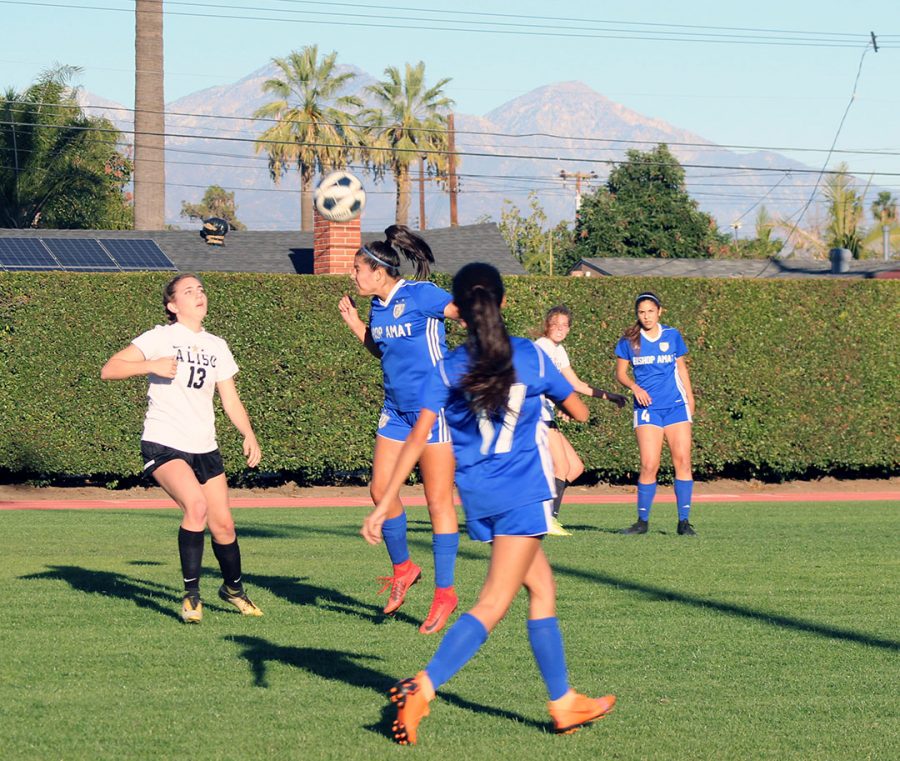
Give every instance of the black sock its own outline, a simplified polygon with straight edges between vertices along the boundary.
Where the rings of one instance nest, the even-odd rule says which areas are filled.
[[[556,495],[554,502],[552,513],[554,518],[558,518],[564,493],[568,483],[566,480],[555,478],[556,491]]]
[[[178,544],[185,590],[187,592],[199,594],[199,583],[202,565],[202,558],[204,547],[204,532],[189,531],[180,526],[178,536]]]
[[[232,592],[243,592],[242,582],[241,559],[237,538],[231,544],[220,544],[212,539],[212,548],[215,556],[219,563],[225,585]]]

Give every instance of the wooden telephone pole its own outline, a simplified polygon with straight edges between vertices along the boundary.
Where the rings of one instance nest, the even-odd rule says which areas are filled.
[[[455,133],[454,116],[451,112],[448,116],[448,179],[450,199],[450,227],[458,226],[458,214],[457,201],[458,187],[456,169],[455,144]]]
[[[564,182],[570,179],[574,179],[576,184],[576,203],[575,207],[576,215],[580,209],[582,199],[581,188],[582,179],[586,181],[597,178],[597,174],[593,170],[589,172],[568,172],[562,170],[558,173]]]

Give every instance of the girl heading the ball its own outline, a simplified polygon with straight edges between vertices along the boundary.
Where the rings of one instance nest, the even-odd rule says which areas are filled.
[[[635,298],[636,322],[625,331],[615,350],[617,358],[615,374],[617,381],[632,391],[634,398],[634,427],[640,455],[640,470],[637,486],[637,521],[621,533],[628,534],[647,534],[650,513],[657,486],[657,477],[664,438],[668,443],[675,472],[675,491],[678,513],[677,534],[694,536],[695,532],[689,521],[693,487],[691,463],[692,425],[694,410],[694,397],[685,358],[688,351],[681,333],[676,329],[660,322],[663,311],[659,297],[651,292],[643,292]]]
[[[430,282],[412,282],[401,276],[401,255],[414,264],[416,280],[428,277],[434,257],[427,243],[404,226],[392,225],[385,230],[385,240],[366,243],[355,254],[352,276],[358,295],[373,297],[367,322],[363,322],[352,299],[346,295],[339,302],[339,312],[351,331],[382,364],[384,400],[378,423],[370,488],[373,503],[381,501],[403,443],[415,424],[422,385],[437,363],[447,354],[444,319],[458,317],[449,293]],[[442,628],[459,603],[454,588],[455,564],[459,540],[457,519],[453,501],[453,450],[443,412],[436,417],[418,461],[433,531],[432,543],[435,572],[435,589],[431,608],[419,630],[428,635]],[[407,541],[407,518],[399,495],[394,495],[389,503],[383,534],[393,569],[382,590],[391,589],[384,612],[392,615],[403,603],[409,588],[421,578],[421,568],[411,559]]]
[[[500,312],[505,292],[499,272],[488,264],[474,263],[464,266],[453,279],[453,298],[468,332],[468,340],[433,367],[421,392],[421,409],[374,510],[366,517],[361,534],[372,545],[387,537],[385,530],[399,490],[423,451],[437,421],[444,416],[451,430],[456,461],[456,481],[466,514],[466,526],[471,539],[492,544],[488,572],[476,605],[449,628],[431,661],[414,677],[400,681],[389,692],[398,712],[391,731],[400,744],[416,744],[418,725],[428,713],[436,691],[473,658],[524,585],[529,595],[527,630],[531,649],[548,692],[550,713],[557,733],[569,733],[605,715],[616,702],[612,694],[596,700],[574,692],[569,686],[562,637],[556,616],[556,595],[552,570],[540,544],[550,527],[552,496],[552,472],[541,410],[543,395],[555,400],[576,420],[586,421],[589,410],[536,344],[524,338],[509,338]]]

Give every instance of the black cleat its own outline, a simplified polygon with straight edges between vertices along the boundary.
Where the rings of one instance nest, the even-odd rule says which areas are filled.
[[[677,534],[681,535],[690,536],[695,536],[697,535],[694,529],[687,519],[679,520],[677,527]]]
[[[628,528],[621,530],[620,533],[628,535],[645,534],[648,532],[648,520],[639,519]]]

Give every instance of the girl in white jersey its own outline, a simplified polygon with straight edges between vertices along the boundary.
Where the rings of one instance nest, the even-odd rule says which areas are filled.
[[[580,379],[572,368],[566,351],[562,344],[571,329],[572,314],[570,309],[564,305],[556,305],[546,313],[541,337],[535,343],[548,354],[554,365],[571,384],[578,393],[588,396],[605,399],[617,405],[621,410],[627,401],[624,396],[591,386]],[[556,494],[549,534],[553,536],[567,536],[572,535],[559,523],[559,515],[565,489],[583,473],[585,465],[569,441],[561,431],[555,421],[555,407],[549,400],[545,400],[544,418],[549,428],[549,445],[553,462]]]
[[[635,300],[636,323],[626,330],[616,347],[617,364],[615,373],[617,381],[632,391],[634,398],[634,427],[640,454],[640,470],[637,487],[637,521],[621,533],[628,534],[646,534],[651,509],[657,486],[656,480],[664,438],[668,443],[675,472],[674,486],[678,512],[677,534],[691,536],[696,533],[689,521],[693,486],[691,463],[692,421],[694,410],[694,398],[685,358],[687,348],[679,330],[660,323],[662,309],[659,297],[650,292],[643,292]]]
[[[354,335],[381,361],[385,395],[376,437],[370,492],[374,502],[379,502],[404,441],[416,421],[423,381],[446,352],[444,319],[458,317],[450,294],[432,283],[408,281],[400,276],[400,252],[415,265],[417,281],[427,277],[434,259],[429,245],[404,226],[389,226],[385,231],[386,240],[367,243],[356,252],[352,274],[358,294],[373,297],[368,322],[363,322],[352,299],[344,295],[339,304],[340,314]],[[437,418],[419,462],[433,532],[432,545],[435,569],[435,589],[431,608],[419,630],[423,634],[433,634],[442,628],[459,603],[453,584],[459,540],[457,518],[453,502],[454,455],[443,413]],[[384,529],[385,544],[393,567],[391,576],[381,578],[390,592],[384,614],[392,614],[403,604],[408,589],[421,578],[421,568],[411,560],[407,540],[406,514],[399,498],[393,499]]]
[[[213,549],[224,578],[218,593],[220,598],[236,607],[244,615],[259,616],[263,614],[245,593],[242,583],[241,558],[228,498],[228,489],[222,459],[216,444],[212,395],[218,390],[222,406],[236,428],[244,435],[243,452],[250,467],[257,466],[262,455],[250,422],[236,389],[233,377],[239,370],[225,341],[203,330],[208,304],[204,287],[196,276],[184,272],[168,282],[163,292],[163,302],[168,324],[147,331],[109,359],[100,372],[103,380],[118,380],[146,374],[149,378],[148,404],[141,444],[145,476],[151,476],[184,511],[178,541],[185,588],[181,616],[185,623],[199,623],[203,617],[199,588],[205,526],[209,527]]]

